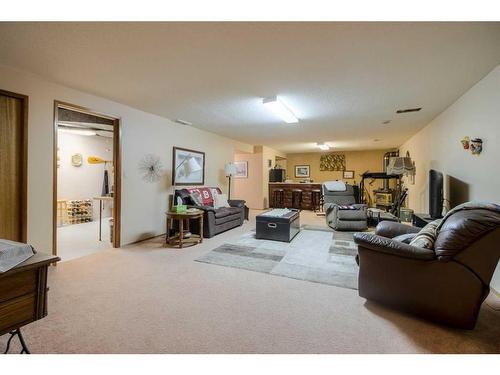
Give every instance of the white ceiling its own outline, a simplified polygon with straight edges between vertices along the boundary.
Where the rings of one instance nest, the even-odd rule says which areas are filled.
[[[316,151],[315,142],[327,142],[339,150],[390,148],[398,146],[425,125],[500,63],[500,23],[0,23],[0,63],[30,71],[62,84],[111,99],[171,119],[181,119],[191,122],[194,126],[249,143],[266,145],[285,152]],[[261,103],[262,98],[278,94],[300,120],[299,124],[285,124],[268,112]],[[395,110],[410,107],[424,107],[419,113],[396,115]],[[388,126],[380,124],[386,120],[393,120]]]

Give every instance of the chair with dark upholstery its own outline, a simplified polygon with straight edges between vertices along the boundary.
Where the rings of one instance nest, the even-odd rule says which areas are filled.
[[[392,238],[401,234],[413,232],[420,230],[403,224],[385,221],[380,223],[376,229],[376,234],[364,233],[356,233],[353,238],[358,245],[359,277],[359,296],[379,302],[447,325],[469,329],[474,328],[481,304],[489,293],[489,285],[500,256],[500,213],[484,209],[457,210],[443,222],[435,240],[434,249],[427,249],[410,245]]]
[[[326,219],[327,225],[336,230],[359,231],[367,229],[367,206],[364,204],[359,204],[356,198],[355,187],[347,184],[346,185],[346,191],[329,191],[324,183],[322,189],[324,200],[324,208],[326,215]]]

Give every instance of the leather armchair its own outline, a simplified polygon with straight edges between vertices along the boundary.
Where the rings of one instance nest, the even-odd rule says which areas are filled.
[[[482,209],[457,211],[444,222],[436,239],[435,246],[433,250],[413,246],[391,239],[400,234],[410,233],[416,230],[408,225],[390,222],[382,222],[377,226],[375,234],[365,233],[356,233],[353,238],[358,245],[359,277],[359,296],[451,326],[470,329],[474,328],[481,304],[489,293],[489,285],[500,256],[500,214]]]

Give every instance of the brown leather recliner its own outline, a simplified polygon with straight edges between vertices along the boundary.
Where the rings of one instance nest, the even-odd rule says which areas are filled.
[[[359,296],[366,298],[451,326],[470,329],[474,328],[481,304],[489,293],[489,284],[500,257],[500,214],[484,209],[456,211],[443,224],[436,239],[433,250],[413,246],[391,239],[401,234],[420,230],[403,224],[384,221],[377,226],[375,235],[368,233],[356,233],[353,238],[358,245],[359,263]]]

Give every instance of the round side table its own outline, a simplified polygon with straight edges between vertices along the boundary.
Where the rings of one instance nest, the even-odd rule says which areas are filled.
[[[203,211],[197,209],[184,212],[180,212],[172,211],[166,212],[167,219],[166,220],[166,245],[177,246],[182,249],[186,245],[191,246],[203,242]],[[199,235],[191,234],[190,238],[184,238],[184,229],[189,231],[190,225],[190,220],[199,219]],[[173,236],[170,236],[170,232],[173,225],[174,220],[177,220],[179,225],[179,233]],[[186,223],[186,227],[184,227],[184,223]]]

